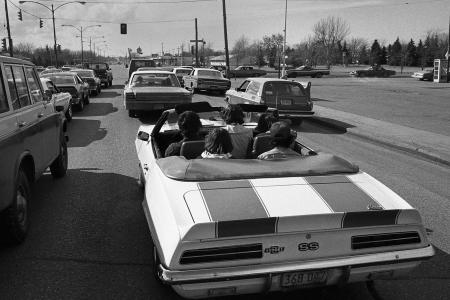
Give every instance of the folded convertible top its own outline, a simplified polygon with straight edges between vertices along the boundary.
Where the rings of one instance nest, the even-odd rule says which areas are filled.
[[[286,159],[278,160],[238,159],[198,159],[188,160],[183,157],[175,156],[164,158],[157,160],[157,164],[165,175],[172,179],[184,181],[201,181],[224,180],[249,179],[262,178],[293,177],[316,176],[320,175],[341,174],[350,174],[359,172],[359,167],[339,157],[333,155],[322,153],[317,154],[319,155],[295,157]]]

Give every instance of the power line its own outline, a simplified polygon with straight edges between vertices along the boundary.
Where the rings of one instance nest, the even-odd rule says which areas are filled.
[[[123,23],[132,24],[141,24],[162,23],[171,23],[186,22],[190,22],[194,20],[195,19],[181,19],[169,20],[149,21],[136,21],[132,22],[126,21],[110,21],[102,20],[104,21],[98,20],[82,20],[78,19],[62,18],[56,18],[55,16],[55,20],[61,20],[77,22],[95,23],[108,24],[119,24]]]
[[[206,2],[214,2],[218,0],[186,0],[164,1],[135,1],[131,2],[117,1],[100,1],[102,0],[97,1],[93,0],[95,1],[83,1],[87,4],[114,4],[131,5],[135,5],[156,4],[170,4],[185,3]],[[56,3],[62,2],[66,2],[66,0],[40,0],[40,1]]]
[[[7,0],[9,3],[18,9],[22,11],[22,12],[34,17],[38,19],[50,19],[52,18],[47,18],[38,16],[25,10],[21,7],[20,7],[10,0]]]

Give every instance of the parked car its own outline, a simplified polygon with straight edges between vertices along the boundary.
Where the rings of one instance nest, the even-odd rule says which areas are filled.
[[[152,59],[133,59],[130,61],[129,68],[128,79],[130,79],[131,75],[140,68],[145,67],[156,67],[155,61]]]
[[[304,65],[297,68],[288,70],[287,69],[286,74],[288,78],[292,78],[304,76],[310,76],[313,78],[318,77],[316,78],[320,78],[324,75],[329,75],[330,73],[331,72],[327,69],[316,69],[310,66],[306,66]]]
[[[257,77],[266,75],[267,73],[266,71],[259,69],[255,69],[254,67],[250,66],[239,66],[233,70],[230,70],[229,73],[229,77]]]
[[[57,87],[49,78],[40,78],[43,88],[44,92],[51,100],[55,109],[62,112],[62,113],[69,122],[72,120],[72,114],[73,116],[71,100],[72,97],[70,93],[65,92],[61,92]]]
[[[238,88],[227,91],[225,101],[231,104],[262,104],[278,109],[279,115],[285,118],[290,118],[295,124],[300,125],[303,119],[313,115],[313,103],[311,100],[311,82],[302,83],[295,81],[272,78],[248,78]]]
[[[96,76],[94,71],[89,69],[74,69],[70,72],[76,73],[84,82],[88,83],[89,87],[89,91],[91,95],[92,94],[99,95],[101,92],[101,80],[100,78]]]
[[[137,71],[132,74],[130,80],[126,84],[124,90],[124,104],[125,108],[128,112],[129,117],[134,117],[139,111],[149,111],[162,110],[175,107],[175,105],[183,103],[190,103],[192,100],[192,94],[181,87],[174,73],[166,71]]]
[[[229,79],[223,77],[222,73],[218,71],[210,69],[204,68],[194,68],[189,75],[183,76],[184,87],[190,90],[194,93],[200,90],[211,91],[218,91],[224,93],[231,87],[231,83]]]
[[[177,67],[172,70],[173,74],[174,72],[176,76],[179,81],[181,86],[184,87],[184,84],[183,77],[188,75],[191,73],[192,69],[190,68],[185,68]]]
[[[41,75],[41,77],[45,78],[49,78],[53,83],[57,85],[59,90],[61,91],[70,93],[72,97],[71,102],[72,106],[76,106],[81,112],[84,108],[84,104],[85,105],[89,104],[89,85],[82,80],[76,73],[70,72],[62,72],[58,73],[52,73]]]
[[[101,82],[105,87],[112,86],[113,76],[112,72],[108,64],[107,63],[99,62],[94,62],[92,63],[85,63],[83,67],[85,69],[90,69],[94,71],[95,75],[99,78],[100,78]]]
[[[395,75],[397,73],[393,70],[389,70],[385,69],[382,66],[376,65],[368,68],[364,70],[357,70],[350,72],[351,77],[352,76],[359,77],[387,77]]]
[[[433,81],[434,74],[434,70],[432,69],[428,69],[424,70],[415,72],[414,73],[411,77],[416,78],[422,81],[424,80]]]
[[[46,69],[42,66],[36,66],[35,68],[38,73],[38,74],[45,70]]]
[[[200,135],[205,135],[208,131],[225,125],[216,107],[211,107],[207,102],[198,102],[165,111],[155,125],[140,125],[135,142],[139,165],[139,181],[145,192],[142,204],[153,242],[153,271],[161,282],[172,287],[183,298],[203,298],[327,286],[380,279],[393,280],[406,274],[421,263],[435,254],[418,211],[385,185],[343,158],[330,154],[315,151],[296,141],[294,149],[300,155],[278,160],[238,159],[197,159],[204,147],[204,141],[185,141],[181,147],[181,156],[164,157],[165,147],[179,135],[176,122],[179,114],[187,110],[196,111],[205,127]],[[260,153],[273,148],[270,135],[256,136],[253,143],[254,157]],[[252,104],[256,111],[264,111],[264,106]],[[255,124],[243,123],[251,129]]]
[[[65,72],[70,71],[71,71],[72,68],[73,70],[73,66],[67,65],[65,65],[61,67],[61,70]]]
[[[55,73],[62,72],[62,70],[60,69],[56,69],[56,68],[54,69],[46,69],[40,72],[39,75],[41,76],[46,74]]]
[[[41,83],[32,63],[27,61],[9,57],[0,56],[0,193],[0,223],[2,235],[1,239],[10,243],[20,244],[26,237],[30,224],[30,203],[33,197],[33,184],[49,166],[52,176],[57,178],[65,176],[68,162],[64,117],[57,111],[44,93]]]

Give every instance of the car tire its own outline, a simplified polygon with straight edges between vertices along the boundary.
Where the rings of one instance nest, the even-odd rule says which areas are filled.
[[[68,164],[68,157],[67,144],[65,136],[63,136],[62,139],[60,147],[60,152],[58,156],[52,163],[50,166],[50,170],[53,177],[56,178],[60,178],[65,176],[67,172]]]
[[[112,84],[112,81],[113,80],[109,81],[109,85],[111,88]]]
[[[98,96],[101,92],[101,86],[98,86],[97,89],[97,94]]]
[[[15,191],[14,191],[12,204],[2,212],[2,216],[1,220],[3,221],[2,228],[4,239],[8,244],[17,245],[23,242],[26,236],[29,226],[29,214],[28,205],[31,198],[31,192],[29,180],[25,172],[21,169],[19,169],[15,184]]]
[[[321,73],[317,73],[315,77],[320,78],[324,75]]]
[[[67,110],[65,114],[65,116],[68,122],[70,122],[71,121],[73,117],[73,113],[72,104],[70,103]]]
[[[128,115],[130,118],[134,118],[136,114],[134,110],[128,110]]]
[[[87,105],[91,104],[90,103],[90,101],[89,92],[85,97],[84,103]]]

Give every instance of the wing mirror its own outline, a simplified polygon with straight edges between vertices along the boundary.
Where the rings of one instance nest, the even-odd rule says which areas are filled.
[[[51,90],[45,90],[44,94],[47,96],[48,100],[51,100],[52,96],[52,94],[53,94]]]
[[[150,136],[147,132],[141,131],[139,131],[138,134],[138,136],[137,136],[139,140],[146,141],[146,142],[149,141]]]

